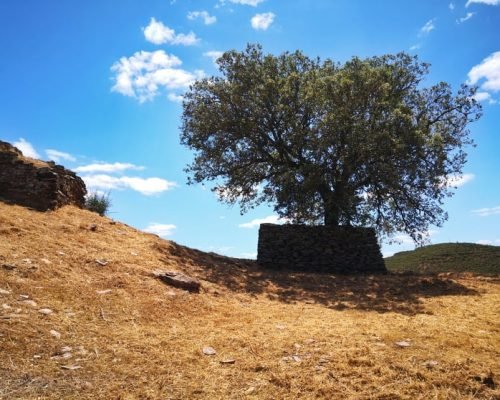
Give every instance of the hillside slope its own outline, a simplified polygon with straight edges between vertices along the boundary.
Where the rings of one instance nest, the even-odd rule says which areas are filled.
[[[71,206],[44,214],[0,203],[0,399],[322,399],[497,399],[500,393],[495,386],[500,374],[498,305],[500,301],[499,279],[459,275],[435,275],[337,276],[263,271],[251,261],[232,259],[191,249]],[[169,287],[152,275],[155,269],[179,271],[199,279],[203,287],[200,295]],[[212,347],[217,354],[204,355],[203,347]]]
[[[486,274],[500,274],[500,246],[493,246],[468,243],[442,243],[423,247],[410,251],[406,251],[397,253],[392,256],[385,259],[386,267],[392,271],[438,272],[470,272]]]

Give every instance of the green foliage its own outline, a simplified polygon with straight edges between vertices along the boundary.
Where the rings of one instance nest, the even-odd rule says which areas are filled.
[[[386,267],[391,271],[435,272],[470,272],[488,274],[500,274],[500,246],[495,246],[483,245],[468,243],[444,243],[433,245],[425,246],[412,251],[399,252],[392,256],[385,259]]]
[[[451,193],[446,181],[447,176],[460,174],[466,159],[465,146],[471,143],[466,125],[480,117],[480,106],[472,97],[476,90],[463,85],[455,96],[448,84],[442,82],[427,88],[420,88],[429,66],[404,53],[364,59],[354,58],[342,65],[329,60],[311,59],[299,51],[276,56],[264,55],[260,46],[250,44],[244,52],[228,51],[217,61],[222,76],[205,78],[194,83],[184,98],[181,143],[195,151],[194,161],[187,168],[190,183],[212,181],[222,200],[231,204],[240,203],[242,213],[263,202],[271,203],[279,215],[297,223],[364,226],[374,226],[379,233],[390,235],[396,232],[406,232],[417,242],[422,242],[429,224],[440,226],[447,217],[441,206],[443,199]]]
[[[102,194],[94,192],[89,194],[88,194],[85,200],[85,208],[90,211],[98,213],[101,216],[106,216],[108,213],[111,206],[111,202],[109,193]]]

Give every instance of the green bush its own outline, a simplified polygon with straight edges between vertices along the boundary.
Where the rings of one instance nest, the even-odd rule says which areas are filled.
[[[110,198],[109,193],[100,194],[102,193],[93,192],[88,194],[86,198],[85,204],[85,208],[90,211],[98,213],[101,216],[106,216],[108,213],[111,206],[111,202]]]

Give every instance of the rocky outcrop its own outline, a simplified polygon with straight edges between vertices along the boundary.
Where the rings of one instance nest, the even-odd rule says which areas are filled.
[[[52,210],[67,204],[72,204],[80,207],[84,206],[86,191],[84,181],[73,172],[53,162],[45,162],[25,157],[20,150],[8,143],[0,141],[0,200],[32,208],[41,211]]]
[[[181,273],[173,271],[163,271],[157,270],[153,271],[153,275],[161,280],[168,285],[195,293],[199,293],[201,287],[201,283],[195,279]]]
[[[374,229],[368,228],[291,225],[260,224],[257,263],[269,269],[288,269],[313,272],[340,273],[385,273],[386,269]]]

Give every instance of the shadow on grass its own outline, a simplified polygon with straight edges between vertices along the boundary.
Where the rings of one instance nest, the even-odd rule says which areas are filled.
[[[460,295],[479,295],[478,292],[454,281],[447,276],[435,274],[424,274],[392,273],[377,275],[341,275],[309,273],[282,270],[274,271],[262,268],[255,261],[225,257],[212,253],[206,253],[188,248],[172,242],[167,255],[177,257],[181,263],[200,267],[197,274],[199,278],[227,288],[231,291],[253,295],[265,294],[271,299],[287,303],[303,302],[320,304],[336,310],[351,309],[380,312],[395,312],[407,315],[426,313],[422,299],[441,296]],[[156,249],[167,253],[167,249],[157,248]]]

